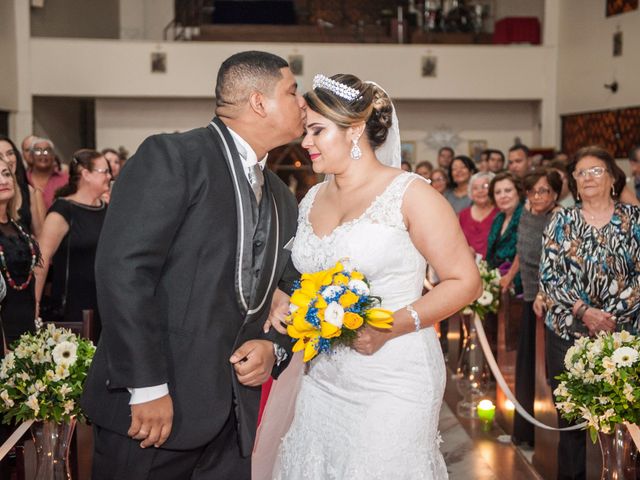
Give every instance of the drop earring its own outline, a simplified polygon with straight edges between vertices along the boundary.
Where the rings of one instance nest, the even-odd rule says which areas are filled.
[[[611,194],[611,195],[614,199],[616,195],[615,187],[616,186],[612,185]]]
[[[355,160],[359,160],[362,156],[362,152],[358,144],[358,141],[360,136],[358,134],[358,136],[352,139],[352,147],[350,153],[351,158]]]

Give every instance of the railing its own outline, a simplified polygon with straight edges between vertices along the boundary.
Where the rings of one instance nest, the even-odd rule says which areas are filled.
[[[174,5],[174,18],[163,28],[163,39],[166,41],[171,40],[175,41],[184,40],[189,40],[195,36],[199,35],[200,26],[203,24],[206,15],[210,16],[213,11],[213,0],[175,0]]]

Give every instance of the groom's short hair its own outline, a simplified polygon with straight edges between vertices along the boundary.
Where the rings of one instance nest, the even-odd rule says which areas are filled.
[[[218,72],[215,93],[217,106],[232,105],[238,105],[248,101],[250,94],[255,91],[271,94],[275,85],[282,77],[281,69],[289,66],[286,60],[276,55],[267,52],[257,51],[245,51],[233,55],[223,62]]]

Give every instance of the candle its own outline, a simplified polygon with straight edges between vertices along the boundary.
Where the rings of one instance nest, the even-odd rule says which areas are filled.
[[[489,400],[485,399],[480,402],[477,407],[477,412],[479,419],[485,422],[489,423],[493,421],[495,417],[495,405]]]

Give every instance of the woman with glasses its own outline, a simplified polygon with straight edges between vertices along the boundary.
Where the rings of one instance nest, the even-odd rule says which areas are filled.
[[[68,183],[68,174],[61,169],[56,156],[53,144],[49,139],[41,138],[34,138],[29,149],[32,162],[27,174],[27,180],[33,188],[42,193],[46,210],[50,208],[54,200],[55,192],[60,188]]]
[[[470,246],[476,254],[480,255],[484,258],[486,254],[488,238],[492,223],[499,210],[494,205],[488,194],[490,182],[494,178],[495,174],[491,172],[478,172],[472,176],[469,182],[468,194],[472,201],[472,205],[462,210],[459,214],[459,219],[462,230]]]
[[[541,316],[542,299],[538,295],[539,272],[543,232],[553,213],[561,209],[557,203],[563,188],[563,180],[556,170],[541,168],[525,176],[524,187],[528,201],[523,209],[518,227],[517,244],[517,260],[522,281],[524,306],[522,319],[520,326],[516,364],[515,394],[520,404],[532,415],[535,395],[536,323],[536,315]],[[516,412],[514,419],[513,440],[515,444],[526,443],[533,448],[535,439],[533,426]]]
[[[448,179],[447,174],[445,170],[441,168],[435,168],[431,173],[430,178],[430,182],[432,187],[436,189],[439,193],[443,195],[447,189]]]
[[[10,168],[15,177],[21,194],[18,199],[18,203],[17,207],[20,219],[20,223],[26,232],[38,237],[41,231],[46,211],[43,198],[42,193],[33,188],[27,181],[26,174],[21,154],[17,147],[11,139],[5,136],[0,136],[0,160],[4,160]]]
[[[540,270],[540,288],[546,309],[545,320],[546,362],[550,385],[555,389],[559,383],[555,377],[565,370],[564,356],[577,338],[594,335],[602,331],[627,331],[637,334],[640,306],[640,208],[619,202],[619,196],[625,184],[625,175],[608,151],[597,147],[585,147],[577,152],[574,160],[569,166],[569,185],[577,202],[575,207],[561,210],[553,216],[543,235],[543,246]],[[559,464],[559,478],[585,478],[585,431],[560,432],[558,458],[564,459]],[[567,426],[567,422],[558,414],[559,426]]]
[[[81,149],[74,154],[70,163],[69,183],[56,192],[56,199],[49,211],[45,220],[40,242],[43,258],[43,268],[37,270],[36,301],[41,301],[50,261],[53,269],[52,274],[51,294],[42,305],[41,311],[44,320],[49,320],[82,321],[82,310],[93,310],[95,322],[94,336],[96,341],[100,330],[97,308],[96,291],[94,272],[95,253],[106,211],[106,205],[101,199],[102,195],[108,191],[111,178],[108,163],[102,154],[93,150]]]

